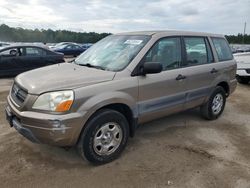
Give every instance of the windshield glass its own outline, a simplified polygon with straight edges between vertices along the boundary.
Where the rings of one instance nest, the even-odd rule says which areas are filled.
[[[68,45],[66,44],[62,44],[55,47],[57,49],[63,49]]]
[[[115,71],[119,71],[125,68],[133,59],[145,45],[150,38],[150,36],[146,36],[142,35],[138,36],[126,35],[112,35],[103,39],[97,43],[87,50],[76,59],[74,63],[81,65],[90,65],[93,67],[99,67],[105,70]]]
[[[62,43],[58,43],[53,47],[58,47],[64,45],[71,44],[68,42],[60,42]]]

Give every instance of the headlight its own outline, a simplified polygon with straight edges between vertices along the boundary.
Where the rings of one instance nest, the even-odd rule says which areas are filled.
[[[33,105],[33,109],[45,110],[50,111],[60,112],[64,112],[69,110],[72,104],[74,99],[74,95],[73,91],[67,90],[69,91],[65,91],[51,92],[40,95]]]

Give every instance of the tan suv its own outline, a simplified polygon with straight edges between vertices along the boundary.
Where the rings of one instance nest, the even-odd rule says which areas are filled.
[[[60,146],[77,146],[81,155],[91,162],[99,164],[110,162],[119,156],[125,147],[129,136],[133,136],[137,125],[148,121],[191,108],[200,107],[202,116],[209,120],[217,119],[221,114],[225,106],[226,98],[236,89],[236,63],[226,40],[223,35],[191,32],[169,31],[147,31],[140,32],[123,33],[109,36],[100,41],[78,57],[74,62],[55,65],[30,71],[17,76],[7,99],[6,115],[9,122],[18,132],[33,142],[49,144]]]

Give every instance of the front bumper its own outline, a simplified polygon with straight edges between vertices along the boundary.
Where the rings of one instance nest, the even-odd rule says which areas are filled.
[[[247,70],[250,70],[248,69],[237,69],[236,75],[237,74],[239,76],[250,76],[250,72],[249,74]]]
[[[5,110],[6,112],[6,117],[11,127],[14,127],[18,132],[31,141],[36,143],[40,143],[61,146],[71,146],[75,145],[81,132],[83,125],[82,125],[84,115],[79,113],[72,113],[59,115],[40,113],[41,112],[24,111],[20,112],[13,104],[8,95],[7,102],[8,104]]]

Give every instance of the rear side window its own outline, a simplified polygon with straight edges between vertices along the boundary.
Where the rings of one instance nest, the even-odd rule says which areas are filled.
[[[41,56],[46,55],[46,51],[43,50],[39,48],[29,47],[27,47],[26,50],[26,56]]]
[[[186,52],[186,61],[184,66],[191,66],[196,65],[205,64],[213,62],[213,59],[211,49],[206,38],[202,37],[184,37],[185,48]]]
[[[81,47],[80,47],[76,45],[75,44],[74,49],[80,50],[78,49],[81,49]]]
[[[213,43],[217,53],[219,61],[221,61],[232,60],[233,58],[231,50],[227,42],[224,38],[212,38]]]

